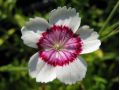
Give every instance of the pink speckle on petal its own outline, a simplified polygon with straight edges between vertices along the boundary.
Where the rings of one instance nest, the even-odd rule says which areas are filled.
[[[47,63],[54,66],[61,66],[71,63],[69,62],[73,62],[77,56],[81,53],[82,49],[82,42],[80,38],[80,37],[73,33],[71,29],[69,27],[65,26],[52,25],[54,26],[50,27],[47,31],[43,33],[41,38],[40,38],[38,43],[37,44],[38,48],[39,46],[40,52],[39,50],[39,55],[42,59],[43,60]]]

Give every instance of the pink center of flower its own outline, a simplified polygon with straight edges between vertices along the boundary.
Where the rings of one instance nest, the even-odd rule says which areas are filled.
[[[40,58],[49,64],[55,66],[61,66],[71,63],[69,62],[73,62],[78,55],[79,55],[82,50],[82,42],[80,38],[80,37],[73,33],[71,29],[66,26],[61,26],[53,25],[53,26],[46,31],[47,32],[42,33],[42,37],[40,38],[38,43],[37,44],[37,45],[39,48],[40,49],[39,54]]]

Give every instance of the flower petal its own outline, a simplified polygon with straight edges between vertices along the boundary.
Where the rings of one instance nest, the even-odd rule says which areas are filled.
[[[39,53],[38,52],[34,54],[30,59],[29,63],[28,64],[29,70],[29,74],[32,78],[36,78],[36,81],[39,82],[48,82],[54,80],[56,78],[56,74],[55,70],[56,68],[46,63],[42,60],[39,58]]]
[[[83,43],[83,49],[81,53],[82,54],[89,53],[97,50],[97,48],[98,50],[101,44],[101,41],[97,38],[99,37],[98,33],[94,31],[94,30],[89,28],[89,26],[85,25],[83,26],[75,33],[79,34],[81,39],[82,39]]]
[[[41,18],[37,17],[36,18],[30,19],[26,24],[21,30],[22,34],[22,37],[21,37],[26,45],[31,46],[29,47],[37,48],[36,42],[37,44],[39,37],[40,39],[40,34],[46,30],[47,30],[47,29],[49,26],[48,22],[45,20]]]
[[[95,40],[87,41],[83,41],[83,49],[81,53],[82,54],[89,53],[97,50],[97,48],[98,50],[101,44],[101,41],[97,39]]]
[[[45,64],[45,62],[43,62],[43,61],[39,59],[39,53],[38,52],[34,54],[30,59],[28,65],[29,71],[29,75],[33,78],[35,78],[40,70]]]
[[[67,10],[66,6],[62,7],[58,7],[58,8],[51,11],[49,20],[50,24],[62,25],[69,26],[69,28],[70,28],[74,31],[72,32],[76,32],[80,25],[81,20],[78,14],[77,12],[76,14],[76,10],[73,8],[68,8]]]
[[[98,33],[93,30],[94,29],[89,28],[89,26],[85,25],[81,27],[80,27],[78,31],[77,30],[76,34],[79,34],[81,39],[85,40],[86,41],[94,40],[98,38],[99,37]]]
[[[26,44],[28,46],[35,48],[37,48],[37,42],[39,41],[40,35],[39,35],[36,33],[32,31],[24,31],[23,35],[21,37],[22,41],[23,39],[24,44]]]
[[[30,20],[25,24],[24,29],[23,27],[21,31],[23,32],[26,31],[31,31],[35,32],[39,34],[40,32],[44,32],[49,26],[48,22],[44,19],[39,17],[35,17],[37,18],[30,18]]]
[[[39,82],[45,82],[46,83],[51,81],[55,79],[56,77],[56,68],[55,67],[50,65],[46,63],[42,69],[41,69],[36,78],[36,81]]]
[[[76,60],[69,64],[62,67],[58,66],[60,67],[57,67],[56,71],[57,75],[57,77],[60,81],[65,83],[66,84],[73,84],[77,82],[75,81],[79,81],[82,80],[85,76],[87,69],[87,65],[84,60],[80,57],[81,58],[77,58]]]

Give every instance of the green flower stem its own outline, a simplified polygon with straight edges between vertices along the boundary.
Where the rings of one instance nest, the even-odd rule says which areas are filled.
[[[110,20],[113,16],[118,7],[119,3],[119,1],[118,1],[112,10],[110,14],[106,20],[104,24],[100,30],[99,34],[101,34],[104,29]]]
[[[26,71],[27,69],[27,67],[25,67],[19,66],[21,67],[11,65],[7,65],[5,66],[1,66],[0,68],[0,72],[11,71]]]
[[[46,84],[44,83],[40,83],[40,90],[46,90]]]

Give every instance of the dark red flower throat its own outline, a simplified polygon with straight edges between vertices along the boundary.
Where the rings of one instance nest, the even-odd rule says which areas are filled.
[[[53,66],[61,66],[71,63],[69,62],[73,62],[80,53],[82,50],[82,42],[79,36],[73,33],[71,29],[69,27],[65,26],[63,26],[53,25],[53,26],[49,28],[46,32],[42,33],[42,37],[40,38],[38,43],[37,44],[37,45],[40,49],[39,54],[40,58],[47,63]]]

